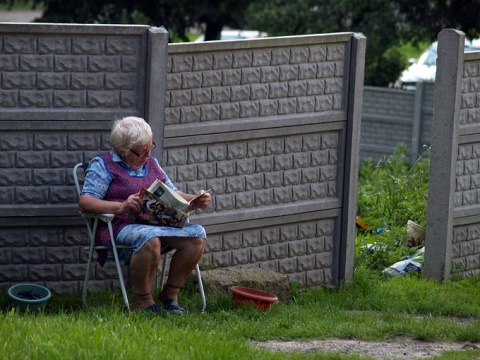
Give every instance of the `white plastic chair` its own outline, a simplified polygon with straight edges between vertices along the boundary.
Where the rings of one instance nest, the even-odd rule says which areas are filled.
[[[86,306],[86,298],[91,269],[91,265],[93,258],[94,252],[98,250],[112,250],[113,252],[123,298],[126,307],[129,309],[129,303],[127,295],[121,267],[120,260],[117,249],[129,249],[129,246],[116,244],[113,234],[112,221],[115,215],[111,214],[105,214],[87,213],[79,212],[85,221],[89,238],[88,260],[82,295],[83,302]],[[110,236],[112,247],[95,245],[95,236],[99,221],[103,221],[107,224]],[[73,169],[73,176],[78,196],[80,196],[81,190],[79,174],[80,168],[83,175],[89,163],[77,163]],[[165,281],[167,258],[169,252],[174,249],[167,247],[162,247],[163,261],[160,279],[160,289],[163,288]],[[198,263],[196,266],[197,279],[202,299],[202,312],[206,307],[206,299]]]

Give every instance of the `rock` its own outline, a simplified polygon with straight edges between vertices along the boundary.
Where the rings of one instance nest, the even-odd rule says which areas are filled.
[[[229,288],[236,285],[248,287],[268,292],[277,296],[280,301],[290,301],[290,286],[288,276],[280,273],[274,272],[259,268],[242,268],[238,269],[226,268],[220,268],[218,269],[201,271],[202,281],[204,286],[205,292],[228,291]],[[189,281],[197,283],[197,278],[196,274],[192,274]]]

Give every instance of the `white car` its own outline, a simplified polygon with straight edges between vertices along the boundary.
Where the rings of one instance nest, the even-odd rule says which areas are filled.
[[[268,36],[267,33],[254,30],[247,30],[233,29],[231,30],[225,30],[221,31],[220,40],[241,40],[259,38],[263,38]],[[204,42],[204,36],[202,33],[194,42]]]
[[[436,70],[437,50],[438,42],[434,42],[422,53],[418,60],[412,59],[409,61],[411,65],[404,71],[397,82],[397,86],[408,89],[415,89],[415,83],[419,81],[435,81]],[[480,39],[470,41],[466,40],[465,45],[465,52],[476,51],[480,51]]]

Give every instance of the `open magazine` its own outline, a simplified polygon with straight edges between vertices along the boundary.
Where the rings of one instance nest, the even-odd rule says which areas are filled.
[[[191,200],[187,201],[165,184],[159,180],[155,180],[148,189],[141,188],[140,196],[143,198],[143,204],[140,213],[130,213],[129,218],[138,222],[153,225],[166,226],[182,228],[187,221],[189,216],[189,209],[192,202],[197,198],[203,195],[203,193],[196,196]]]

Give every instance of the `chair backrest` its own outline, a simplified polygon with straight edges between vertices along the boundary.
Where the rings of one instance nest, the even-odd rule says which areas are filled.
[[[76,164],[73,169],[73,176],[78,197],[79,197],[82,189],[82,185],[84,177],[85,171],[87,168],[89,163],[83,162]]]

